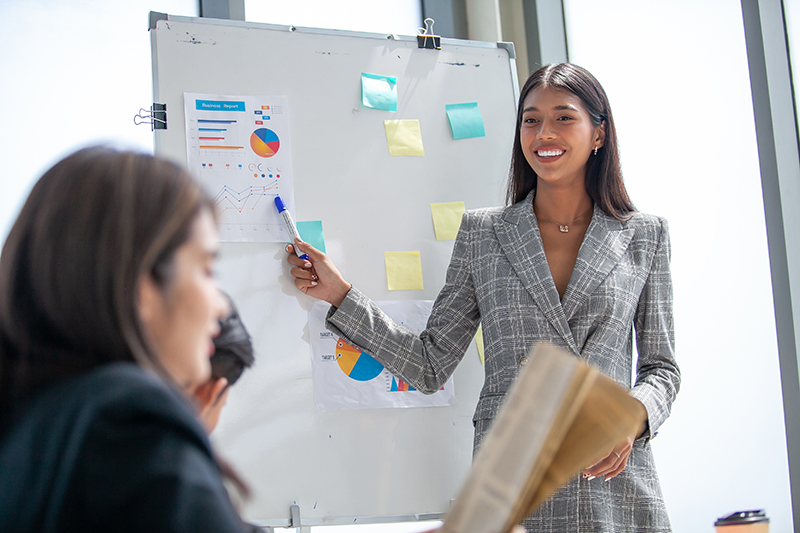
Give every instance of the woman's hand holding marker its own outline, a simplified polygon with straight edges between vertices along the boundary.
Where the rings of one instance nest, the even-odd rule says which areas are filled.
[[[344,280],[336,267],[326,254],[297,238],[293,244],[286,245],[286,251],[289,255],[287,260],[293,267],[290,272],[295,279],[295,285],[305,294],[327,302],[334,306],[339,307],[352,286]],[[295,251],[301,252],[308,255],[308,260],[299,258]]]

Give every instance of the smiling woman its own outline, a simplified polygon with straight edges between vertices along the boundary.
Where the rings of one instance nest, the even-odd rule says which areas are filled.
[[[521,89],[507,200],[511,204],[521,201],[539,185],[540,172],[547,168],[536,163],[544,158],[534,156],[532,142],[541,144],[547,139],[555,142],[554,148],[561,150],[558,142],[567,142],[567,138],[573,138],[580,143],[582,137],[572,130],[582,130],[583,140],[589,146],[575,146],[571,156],[582,169],[581,181],[585,175],[585,183],[579,183],[604,212],[617,219],[625,219],[634,209],[623,183],[619,159],[616,130],[608,98],[600,83],[586,70],[575,65],[565,63],[543,67],[532,74]],[[549,112],[551,122],[561,122],[557,129],[554,124],[544,131],[534,128],[544,112]],[[539,102],[546,97],[547,102]]]
[[[473,417],[475,449],[480,446],[514,379],[528,359],[531,346],[546,341],[570,351],[627,388],[638,405],[641,424],[635,433],[605,451],[605,457],[564,486],[522,523],[530,532],[663,532],[671,531],[649,443],[668,416],[681,382],[674,354],[669,235],[666,220],[635,211],[622,182],[614,125],[604,90],[589,72],[572,64],[547,65],[530,76],[521,93],[506,207],[481,209],[464,213],[444,285],[436,301],[425,330],[419,336],[392,322],[367,296],[343,279],[327,255],[298,240],[293,244],[310,257],[302,261],[290,246],[286,249],[298,289],[332,304],[325,325],[337,336],[368,351],[382,365],[422,392],[433,393],[446,382],[461,360],[479,325],[483,325],[485,382]],[[632,360],[632,330],[636,332],[638,360]]]
[[[106,531],[113,528],[134,531],[242,531],[242,525],[227,496],[210,445],[188,399],[180,394],[184,387],[203,382],[210,376],[209,347],[219,330],[218,321],[229,310],[212,276],[218,240],[209,200],[195,181],[176,165],[145,155],[94,148],[73,154],[50,169],[34,187],[10,233],[0,257],[0,519],[0,531]]]

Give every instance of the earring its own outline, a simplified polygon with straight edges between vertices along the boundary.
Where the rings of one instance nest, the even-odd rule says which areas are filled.
[[[598,152],[598,148],[596,145],[593,152],[596,157]]]

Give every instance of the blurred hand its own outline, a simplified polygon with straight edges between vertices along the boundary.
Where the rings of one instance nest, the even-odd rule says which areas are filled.
[[[315,298],[325,301],[338,308],[352,286],[344,280],[339,272],[327,255],[299,239],[295,239],[294,244],[286,245],[287,260],[293,267],[290,272],[295,279],[295,285],[304,293]],[[309,260],[304,260],[298,257],[295,252],[295,247],[309,256]]]
[[[607,456],[583,472],[583,477],[587,479],[592,479],[596,477],[605,476],[605,482],[615,477],[625,469],[630,455],[632,451],[634,441],[642,434],[646,427],[647,416],[647,412],[643,404],[637,400],[640,410],[640,417],[642,422],[638,430],[633,434],[626,437],[625,441],[612,449]]]
[[[636,435],[632,435],[627,437],[623,444],[617,446],[603,459],[583,472],[583,478],[592,479],[596,477],[605,476],[606,482],[616,476],[624,470],[631,452]]]

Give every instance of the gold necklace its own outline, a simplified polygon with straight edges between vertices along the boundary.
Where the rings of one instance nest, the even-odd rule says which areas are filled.
[[[569,226],[577,221],[582,218],[593,210],[591,206],[588,210],[580,214],[567,224],[563,224],[547,219],[540,219],[534,208],[534,213],[536,216],[538,222],[548,222],[557,224],[560,232],[565,233],[569,233]]]

